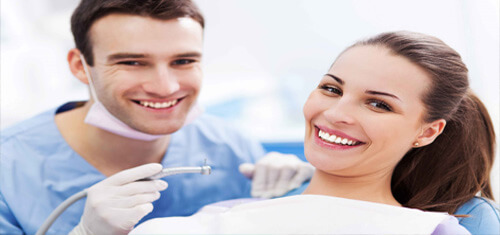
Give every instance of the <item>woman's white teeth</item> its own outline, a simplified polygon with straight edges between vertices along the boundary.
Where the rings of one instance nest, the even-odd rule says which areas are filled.
[[[177,102],[177,100],[171,100],[173,101],[165,102],[156,102],[140,101],[140,104],[146,107],[155,108],[167,108],[172,106],[176,104]]]
[[[356,141],[345,138],[338,137],[334,135],[330,135],[330,134],[325,132],[321,130],[319,130],[318,135],[320,138],[328,142],[333,143],[344,145],[354,145],[358,143]]]

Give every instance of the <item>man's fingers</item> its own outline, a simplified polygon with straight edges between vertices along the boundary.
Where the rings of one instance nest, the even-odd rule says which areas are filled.
[[[304,163],[298,170],[294,177],[292,179],[289,184],[288,190],[291,190],[300,187],[305,181],[310,179],[312,176],[314,172],[314,167],[308,163]]]
[[[272,193],[271,197],[281,196],[285,194],[285,193],[289,191],[289,186],[291,179],[295,176],[296,172],[296,169],[289,167],[285,167],[285,168],[281,170],[281,173],[279,178],[277,182],[272,191]]]
[[[147,203],[151,203],[155,201],[160,198],[161,195],[160,192],[151,192],[153,193],[148,193],[138,194],[131,196],[120,198],[114,199],[109,202],[109,207],[116,208],[123,208],[123,209],[136,207],[136,206]]]
[[[255,167],[255,165],[250,163],[244,163],[240,165],[239,168],[240,173],[242,173],[246,178],[251,179],[253,178]]]
[[[137,194],[150,193],[161,191],[165,190],[168,186],[168,183],[162,180],[153,180],[149,181],[136,181],[117,187],[114,192],[116,195],[125,196],[129,196]]]
[[[125,184],[145,178],[153,175],[160,172],[162,169],[162,165],[157,163],[150,163],[122,171],[115,174],[101,182],[107,185],[113,185],[117,186]]]
[[[121,232],[127,233],[131,231],[133,228],[142,218],[154,210],[152,203],[143,203],[132,208],[128,208],[126,209],[120,210],[119,214],[120,214],[122,218],[128,218],[124,220],[117,223],[116,225],[120,228]]]
[[[267,173],[267,168],[263,167],[256,167],[255,170],[252,181],[252,188],[251,193],[252,197],[261,197],[262,193],[264,192],[266,187]]]
[[[281,174],[281,168],[273,166],[268,166],[266,183],[264,189],[264,190],[266,193],[267,194],[271,194],[274,190]],[[270,195],[266,197],[270,197],[272,195]]]

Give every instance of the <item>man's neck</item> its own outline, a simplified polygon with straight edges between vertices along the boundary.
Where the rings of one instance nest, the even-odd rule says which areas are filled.
[[[63,137],[71,148],[103,174],[109,176],[123,170],[148,163],[160,163],[162,160],[170,141],[170,135],[151,141],[146,141],[136,140],[116,135],[96,127],[84,123],[85,117],[91,105],[87,102],[83,107],[73,109],[56,115],[55,120],[57,126]]]

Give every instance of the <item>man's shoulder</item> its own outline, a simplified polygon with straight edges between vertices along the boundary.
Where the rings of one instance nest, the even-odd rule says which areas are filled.
[[[196,148],[225,149],[242,154],[243,153],[259,157],[264,156],[264,150],[256,138],[246,134],[241,129],[218,117],[208,114],[203,114],[190,124],[183,127],[177,132],[173,134],[173,140],[177,146],[189,146],[190,149]]]
[[[36,115],[30,118],[26,119],[6,128],[1,130],[1,143],[4,144],[7,142],[11,141],[15,138],[24,136],[28,137],[32,137],[39,136],[44,134],[47,127],[51,127],[55,126],[54,117],[56,108],[52,108]]]

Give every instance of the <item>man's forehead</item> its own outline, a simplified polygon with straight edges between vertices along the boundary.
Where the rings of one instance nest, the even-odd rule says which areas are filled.
[[[199,22],[194,19],[190,17],[180,17],[168,19],[163,19],[146,16],[132,14],[122,13],[110,13],[94,21],[89,29],[89,32],[94,31],[96,27],[99,27],[99,25],[104,25],[104,27],[110,25],[115,25],[126,22],[129,24],[140,21],[147,21],[159,23],[173,24],[177,24],[183,27],[188,28],[200,28],[203,32],[203,28]]]
[[[94,49],[103,51],[106,55],[117,53],[154,54],[164,51],[170,54],[197,53],[201,54],[202,44],[203,30],[200,24],[193,19],[184,17],[166,20],[160,20],[142,16],[122,14],[113,14],[104,17],[95,22],[89,34]]]

